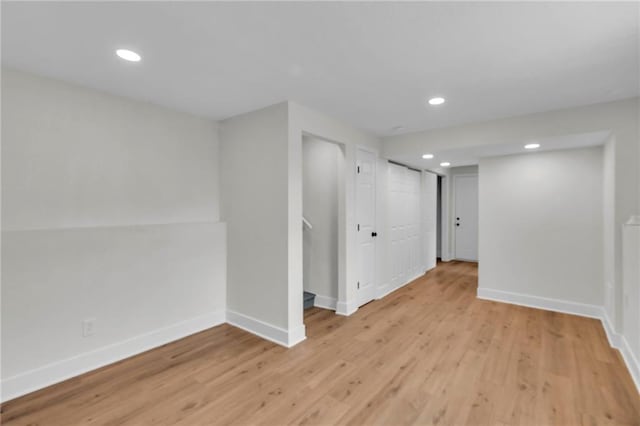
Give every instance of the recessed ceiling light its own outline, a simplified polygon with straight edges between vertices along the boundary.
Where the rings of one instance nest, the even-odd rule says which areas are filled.
[[[540,146],[540,144],[536,143],[525,144],[524,148],[529,150],[538,149]]]
[[[130,50],[124,49],[118,49],[117,51],[116,49],[116,54],[121,58],[127,61],[133,62],[137,62],[141,60],[141,56],[137,53]]]
[[[444,162],[440,163],[440,166],[443,167],[449,167],[450,165],[450,163],[448,162]]]
[[[429,98],[428,103],[431,105],[440,105],[444,103],[445,101],[445,99],[441,97],[435,97],[430,99]]]
[[[434,158],[434,155],[432,154],[426,154],[422,155],[422,158],[425,159],[430,159]]]

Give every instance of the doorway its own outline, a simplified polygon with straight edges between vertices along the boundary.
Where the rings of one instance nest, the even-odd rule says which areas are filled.
[[[454,243],[455,258],[461,260],[478,262],[478,175],[454,175]]]
[[[341,182],[344,164],[344,153],[341,145],[315,137],[303,135],[302,142],[302,172],[303,218],[302,222],[303,232],[303,295],[305,308],[312,307],[335,310],[338,298],[339,274],[339,239]]]

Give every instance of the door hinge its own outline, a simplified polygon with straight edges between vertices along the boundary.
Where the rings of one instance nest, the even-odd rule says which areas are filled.
[[[360,231],[360,224],[357,224],[357,231]]]
[[[360,166],[357,166],[357,172],[359,175],[360,171]]]
[[[360,282],[357,282],[357,289],[360,289]]]

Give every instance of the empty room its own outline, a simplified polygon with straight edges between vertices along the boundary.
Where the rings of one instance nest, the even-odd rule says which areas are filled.
[[[640,2],[428,2],[2,1],[1,5],[1,123],[0,423],[4,425],[560,425],[640,425]]]

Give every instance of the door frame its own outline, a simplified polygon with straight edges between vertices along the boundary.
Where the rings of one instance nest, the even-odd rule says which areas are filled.
[[[457,177],[475,177],[479,180],[479,173],[461,173],[453,175],[452,196],[451,204],[450,225],[449,229],[451,234],[450,242],[450,260],[458,260],[472,262],[478,262],[479,259],[474,260],[466,259],[461,259],[457,258],[456,253],[456,232],[454,227],[455,221],[453,218],[456,216],[456,205]],[[479,230],[479,223],[478,225],[478,232]]]
[[[374,164],[376,177],[378,173],[379,150],[375,148],[326,136],[323,131],[309,131],[303,126],[295,130],[296,136],[293,140],[297,153],[296,158],[299,158],[299,172],[301,178],[302,168],[302,142],[303,136],[313,137],[339,146],[343,153],[343,166],[341,170],[342,176],[339,176],[338,225],[338,297],[336,303],[336,314],[346,316],[352,315],[358,310],[357,289],[358,268],[356,218],[356,183],[357,149],[372,152],[375,158]],[[304,310],[302,305],[303,291],[302,275],[303,259],[299,255],[300,280],[295,291],[290,290],[290,307],[295,306],[294,310],[303,325]],[[302,229],[298,215],[294,215],[290,227],[298,227],[300,232],[295,234],[299,240],[299,247],[302,248],[303,241]],[[299,188],[299,196],[294,202],[299,207],[300,217],[302,212],[302,180],[295,186]],[[374,270],[374,285],[378,284],[378,274]],[[377,209],[376,205],[376,227],[379,228]],[[374,239],[374,249],[377,254],[378,248],[377,243]],[[378,182],[376,183],[376,198]]]

